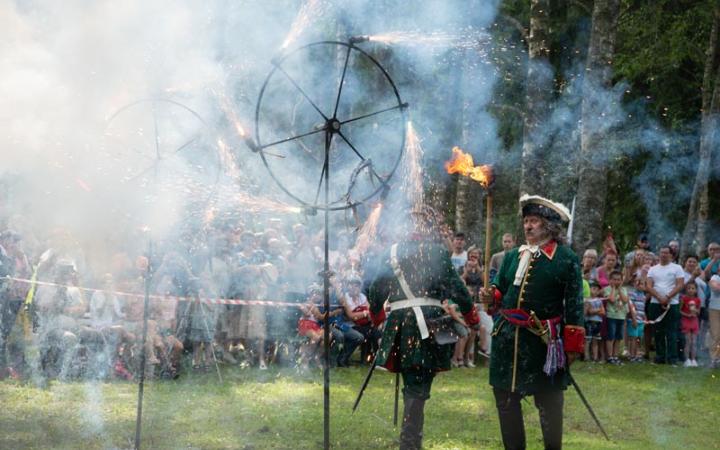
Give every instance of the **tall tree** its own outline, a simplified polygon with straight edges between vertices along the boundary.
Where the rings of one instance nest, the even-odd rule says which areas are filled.
[[[686,223],[683,234],[681,253],[684,257],[691,251],[704,251],[707,241],[707,226],[709,206],[709,200],[708,185],[713,158],[713,154],[720,142],[720,0],[715,0],[713,24],[707,50],[702,92],[702,108],[700,136],[699,161]]]
[[[481,191],[478,183],[465,176],[458,176],[455,203],[455,230],[465,232],[469,242],[476,244],[481,243],[483,210],[479,203]],[[469,54],[476,50],[464,50],[461,54],[457,75],[458,90],[457,101],[459,108],[460,147],[470,153],[474,153],[479,149],[471,148],[470,130],[474,119],[471,106],[471,100],[466,93],[470,91],[467,87],[472,85],[474,78],[472,71],[472,65],[467,62],[476,56]]]
[[[609,129],[605,113],[608,89],[612,83],[612,61],[614,54],[620,0],[595,0],[592,15],[592,26],[585,73],[583,80],[583,93],[581,119],[581,137],[580,160],[578,172],[578,187],[574,228],[574,247],[578,251],[597,246],[602,242],[602,227],[606,202],[608,161],[609,153],[603,142]]]
[[[528,55],[525,114],[523,120],[523,138],[520,187],[520,194],[525,193],[545,195],[547,187],[545,181],[547,171],[544,162],[550,138],[545,128],[544,124],[549,115],[549,110],[553,95],[554,81],[554,71],[549,61],[550,49],[550,0],[531,0],[529,33],[527,37]]]

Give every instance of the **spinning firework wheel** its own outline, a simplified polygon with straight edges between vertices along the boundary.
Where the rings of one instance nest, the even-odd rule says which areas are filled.
[[[324,311],[329,311],[329,211],[351,208],[373,197],[381,191],[389,189],[388,183],[398,166],[405,142],[407,122],[405,116],[406,105],[402,100],[395,84],[385,69],[370,55],[354,45],[355,40],[348,43],[325,41],[308,44],[273,60],[273,66],[261,89],[256,108],[255,123],[256,144],[251,147],[260,154],[269,172],[281,189],[306,208],[324,210]],[[329,449],[330,396],[329,357],[330,321],[324,321],[324,390],[324,448]]]
[[[264,82],[256,105],[255,125],[256,148],[269,172],[282,190],[304,207],[328,210],[342,210],[366,201],[385,189],[399,164],[405,142],[407,122],[405,115],[406,108],[391,77],[375,58],[350,42],[322,41],[306,45],[272,60],[273,67]],[[324,199],[319,198],[323,189],[327,191]]]
[[[211,193],[220,176],[221,166],[216,147],[212,144],[207,125],[203,118],[191,108],[174,100],[159,98],[153,98],[132,102],[118,109],[108,118],[105,133],[105,152],[109,158],[123,165],[123,182],[134,184],[142,188],[156,186],[161,189],[171,189],[194,194],[201,192]]]

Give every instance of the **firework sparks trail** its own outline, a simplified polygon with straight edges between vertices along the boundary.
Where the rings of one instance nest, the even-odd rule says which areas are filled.
[[[231,197],[237,204],[254,212],[265,212],[269,211],[281,213],[298,213],[302,212],[302,208],[289,205],[279,201],[261,197],[253,196],[243,192],[235,194]]]
[[[223,94],[212,89],[212,92],[217,98],[221,109],[225,115],[230,121],[234,127],[239,137],[243,139],[247,138],[247,134],[242,126],[240,121],[235,111],[226,95]]]
[[[225,143],[222,139],[218,139],[217,143],[219,152],[220,161],[228,176],[236,180],[240,179],[240,171],[235,160],[234,156]]]
[[[414,210],[418,210],[424,201],[423,180],[422,160],[424,152],[422,148],[420,140],[413,126],[412,122],[408,122],[405,153],[405,162],[403,174],[402,190],[405,194],[409,203]]]
[[[374,208],[361,228],[357,238],[356,243],[352,251],[359,256],[363,255],[375,240],[377,233],[377,228],[382,211],[382,203],[378,203]]]
[[[286,49],[297,40],[302,33],[311,25],[312,21],[321,15],[322,11],[326,6],[326,2],[323,0],[309,0],[303,4],[292,24],[289,32],[281,47],[283,50]]]
[[[489,42],[490,38],[488,33],[476,31],[455,34],[443,32],[422,33],[418,32],[392,32],[384,33],[368,36],[368,40],[385,44],[418,45],[436,47],[475,48],[482,43]]]

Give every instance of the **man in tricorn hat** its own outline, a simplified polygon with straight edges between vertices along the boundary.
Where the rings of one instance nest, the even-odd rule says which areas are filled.
[[[562,447],[563,393],[569,383],[567,367],[584,349],[582,279],[578,258],[568,246],[564,245],[563,228],[570,220],[570,214],[566,207],[541,197],[523,195],[520,200],[526,244],[509,251],[490,288],[482,290],[483,296],[500,304],[500,312],[494,326],[490,367],[490,380],[496,400],[503,442],[506,449],[525,449],[526,442],[521,404],[522,397],[532,395],[539,412],[545,449],[554,449]]]
[[[449,370],[453,345],[444,344],[432,335],[433,324],[443,315],[442,300],[451,299],[457,303],[468,324],[473,325],[480,322],[471,297],[451,261],[449,251],[442,241],[438,227],[439,215],[426,206],[423,210],[414,212],[415,233],[393,245],[380,257],[368,290],[368,298],[373,322],[377,325],[383,322],[385,314],[383,304],[387,299],[390,310],[376,358],[376,363],[392,372],[400,372],[403,379],[403,395],[404,409],[400,440],[400,450],[417,450],[421,449],[425,401],[429,399],[432,382],[437,371]]]

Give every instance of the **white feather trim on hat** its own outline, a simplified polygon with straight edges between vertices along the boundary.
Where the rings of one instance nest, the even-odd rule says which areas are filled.
[[[521,196],[519,201],[521,210],[527,204],[535,203],[549,208],[556,212],[560,215],[562,221],[568,223],[571,218],[571,214],[567,207],[560,203],[557,203],[550,200],[541,196],[525,194]]]

